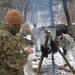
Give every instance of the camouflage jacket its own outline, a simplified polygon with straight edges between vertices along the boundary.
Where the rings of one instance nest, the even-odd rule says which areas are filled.
[[[29,54],[28,52],[24,51],[20,45],[19,44],[14,35],[16,34],[16,29],[11,25],[4,24],[6,25],[2,24],[0,24],[0,75],[23,75],[23,69],[22,69],[26,62],[27,62],[27,58]]]
[[[63,35],[62,39],[58,40],[61,42],[62,47],[63,47],[67,50],[72,48],[75,47],[75,41],[74,40],[70,35],[62,33],[64,34],[61,35]]]

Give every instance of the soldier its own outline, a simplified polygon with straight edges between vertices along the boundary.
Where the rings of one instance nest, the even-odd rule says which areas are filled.
[[[33,36],[31,35],[33,35],[30,29],[30,27],[28,23],[26,22],[25,22],[23,27],[21,31],[22,36],[23,38],[28,40],[29,41],[30,41],[32,49],[33,48],[34,52],[34,53],[29,55],[28,58],[28,62],[25,64],[24,69],[24,74],[27,75],[34,75],[32,64],[32,61],[36,58],[35,53],[35,49],[33,47],[34,43],[35,40]],[[28,45],[29,47],[29,44]],[[27,45],[26,46],[27,48]]]
[[[33,46],[35,43],[35,39],[33,33],[31,32],[29,24],[26,22],[23,24],[23,27],[21,31],[22,36],[26,37],[27,39],[33,41],[31,42]]]
[[[60,43],[58,44],[61,44],[62,49],[63,47],[64,53],[65,54],[67,59],[69,60],[70,56],[69,55],[70,52],[72,55],[75,63],[75,42],[73,38],[68,34],[61,33],[63,32],[61,30],[57,30],[56,32],[56,36]],[[68,65],[64,63],[64,66]]]
[[[23,16],[22,15],[18,10],[12,9],[13,10],[9,10],[7,13],[5,18],[6,24],[0,24],[0,75],[24,75],[23,72],[23,67],[27,61],[27,58],[29,54],[33,53],[33,51],[29,46],[26,50],[25,52],[23,48],[22,50],[22,48],[18,41],[15,37],[16,33],[18,33],[21,27],[21,25],[23,21]]]
[[[37,52],[38,51],[40,50],[40,45],[41,43],[39,38],[38,37],[38,29],[36,24],[34,24],[34,26],[32,30],[33,36],[34,34],[35,41],[35,45],[34,46]]]

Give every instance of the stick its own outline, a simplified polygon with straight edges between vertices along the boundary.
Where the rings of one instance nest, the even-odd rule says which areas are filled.
[[[56,43],[54,42],[56,47],[57,47],[57,49],[65,61],[72,72],[75,74],[75,70],[70,64],[65,56],[62,52],[57,46]],[[47,33],[44,27],[43,28],[46,33],[50,38],[50,40],[52,40],[53,42],[52,37],[52,36]]]
[[[37,75],[39,75],[42,63],[44,56],[43,58],[43,54],[41,54],[41,58],[39,63],[37,71]],[[46,48],[49,38],[48,34],[45,38],[44,48],[45,47]],[[47,31],[44,32],[49,33]]]

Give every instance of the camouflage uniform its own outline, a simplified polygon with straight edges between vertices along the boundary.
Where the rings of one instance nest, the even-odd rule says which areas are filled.
[[[74,40],[70,35],[62,33],[64,34],[61,35],[63,35],[62,39],[60,39],[62,46],[65,47],[66,50],[70,49],[74,47],[75,47],[75,43]]]
[[[22,73],[23,69],[22,69],[26,62],[27,62],[27,58],[29,54],[28,52],[23,50],[24,49],[20,49],[22,48],[19,44],[14,35],[15,33],[16,35],[16,30],[14,26],[13,25],[9,25],[5,24],[4,26],[4,24],[0,24],[0,75],[23,75],[23,71]]]

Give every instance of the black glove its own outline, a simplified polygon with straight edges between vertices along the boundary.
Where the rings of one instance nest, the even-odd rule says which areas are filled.
[[[63,47],[63,52],[65,56],[67,54],[67,50]]]
[[[49,53],[50,53],[49,47],[47,47],[45,48],[42,44],[41,46],[41,51],[43,55],[43,57],[46,57],[47,58]]]
[[[53,54],[57,52],[58,49],[54,41],[51,40],[50,47],[51,45],[51,51]]]

